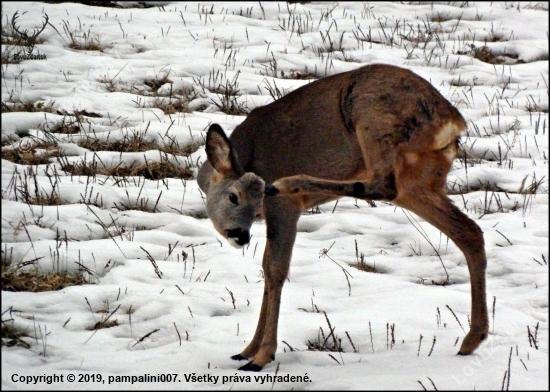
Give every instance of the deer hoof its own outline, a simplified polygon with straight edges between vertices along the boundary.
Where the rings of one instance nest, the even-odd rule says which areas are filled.
[[[232,358],[230,359],[239,361],[241,360],[244,360],[249,359],[241,354],[237,354],[230,357]]]
[[[266,185],[265,188],[265,195],[270,196],[274,196],[278,194],[279,193],[279,189],[272,185]]]
[[[251,371],[258,372],[262,370],[262,366],[255,364],[252,361],[242,366],[237,370],[247,371]]]
[[[473,353],[478,347],[482,341],[486,339],[488,335],[487,331],[488,327],[478,329],[474,330],[470,330],[470,331],[466,336],[463,341],[459,351],[457,355],[469,355]]]

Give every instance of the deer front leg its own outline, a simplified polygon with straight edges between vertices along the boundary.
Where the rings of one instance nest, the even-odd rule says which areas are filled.
[[[268,292],[267,281],[264,281],[264,289],[259,319],[257,326],[256,331],[253,338],[246,348],[239,354],[231,356],[231,359],[236,360],[244,360],[253,357],[258,351],[262,342],[264,334],[266,317],[267,313],[268,303]],[[265,257],[267,251],[264,255],[264,261]]]
[[[277,336],[280,302],[283,285],[288,273],[292,252],[297,230],[296,225],[301,212],[297,205],[289,197],[265,200],[265,213],[267,229],[267,242],[263,260],[264,282],[264,291],[259,320],[254,338],[241,354],[231,358],[242,359],[252,357],[250,362],[239,368],[239,370],[252,371],[259,371],[274,358],[277,346]]]
[[[255,334],[252,340],[242,352],[231,357],[231,359],[238,360],[242,360],[254,357],[259,350],[263,339],[267,314],[267,310],[269,307],[269,281],[271,280],[265,278],[266,274],[270,250],[269,252],[270,245],[268,241],[264,253],[262,266],[264,273],[264,288],[261,307],[260,314]]]

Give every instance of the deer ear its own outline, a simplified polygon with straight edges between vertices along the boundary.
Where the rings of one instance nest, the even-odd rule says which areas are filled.
[[[243,171],[238,161],[237,155],[232,147],[230,142],[222,128],[217,124],[212,124],[207,132],[206,143],[206,151],[208,160],[214,169],[219,173],[225,176],[239,176],[243,174]]]

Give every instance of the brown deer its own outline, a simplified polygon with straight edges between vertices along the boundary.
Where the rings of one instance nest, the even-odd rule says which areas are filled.
[[[465,255],[471,279],[471,325],[458,354],[466,355],[472,353],[488,335],[488,326],[485,282],[486,260],[483,234],[479,226],[458,209],[444,193],[446,176],[457,153],[458,139],[467,126],[460,113],[428,82],[410,71],[390,65],[375,64],[325,78],[301,87],[268,105],[252,110],[244,122],[237,126],[228,139],[219,125],[213,123],[208,131],[206,141],[207,162],[202,165],[198,177],[199,186],[207,195],[206,209],[215,229],[237,247],[250,242],[249,229],[256,218],[264,216],[267,228],[267,240],[262,265],[265,277],[263,297],[257,329],[252,340],[240,354],[231,357],[236,360],[252,359],[239,370],[259,371],[275,357],[281,292],[288,273],[299,216],[307,209],[344,196],[370,200],[385,200],[414,212],[448,236]]]

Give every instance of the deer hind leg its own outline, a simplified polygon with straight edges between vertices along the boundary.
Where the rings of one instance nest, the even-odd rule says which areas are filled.
[[[471,323],[470,330],[464,339],[458,354],[467,355],[472,353],[488,335],[488,317],[486,299],[485,275],[487,262],[485,253],[483,233],[478,225],[458,209],[444,193],[443,185],[452,160],[449,156],[449,152],[445,150],[423,153],[414,153],[404,154],[399,157],[396,169],[396,184],[399,195],[392,202],[417,214],[449,237],[465,255],[469,271],[471,284]]]
[[[367,167],[372,169],[367,174],[371,181],[332,181],[306,176],[295,176],[279,179],[265,189],[268,195],[287,194],[316,193],[372,199],[373,200],[386,199],[417,214],[440,230],[452,240],[465,255],[470,275],[472,304],[471,311],[471,327],[461,346],[459,353],[465,355],[472,353],[488,335],[488,320],[485,283],[486,259],[483,234],[479,226],[458,209],[444,193],[443,189],[448,171],[456,154],[455,140],[451,139],[449,144],[437,150],[433,150],[435,143],[428,143],[424,146],[418,144],[414,150],[405,150],[406,146],[393,150],[377,148],[372,148],[368,155],[364,154]],[[386,151],[387,156],[379,156]]]
[[[283,285],[288,273],[293,247],[297,231],[296,225],[300,215],[301,211],[297,204],[291,199],[270,198],[264,201],[267,230],[267,242],[263,259],[264,283],[264,290],[260,315],[255,334],[252,340],[242,353],[231,357],[237,360],[251,358],[253,359],[238,370],[259,371],[274,358],[277,345],[277,336],[280,302]]]

